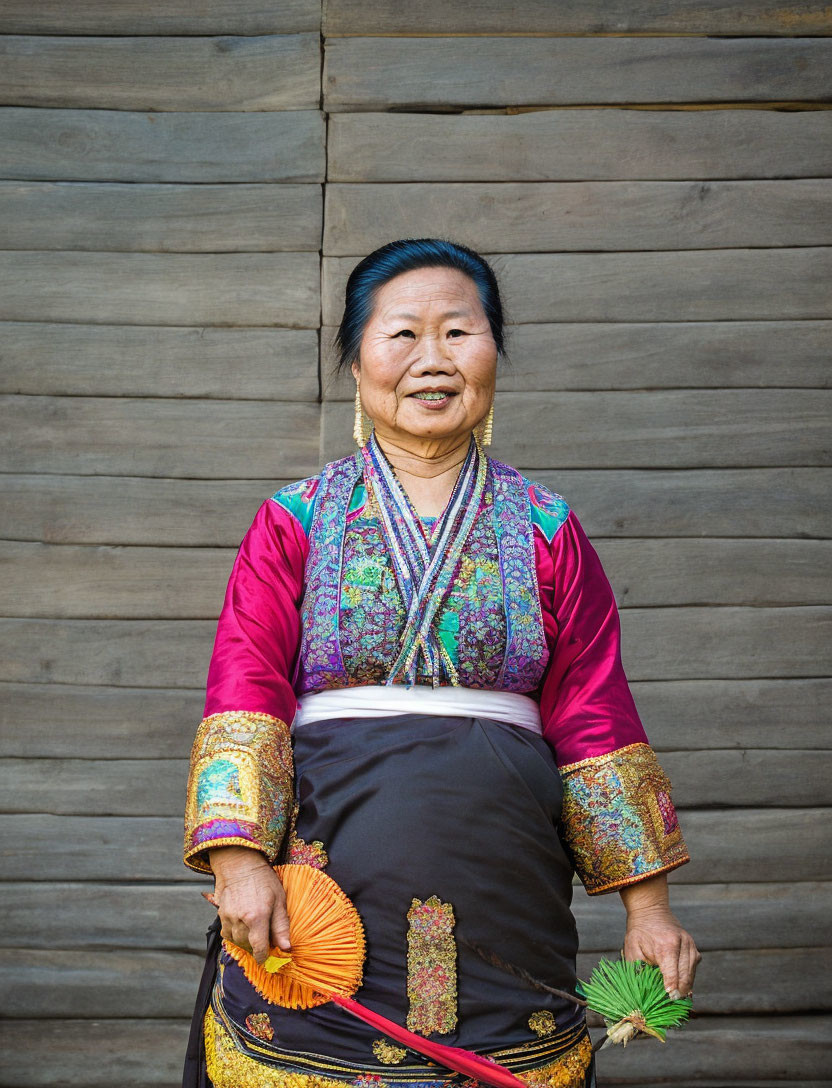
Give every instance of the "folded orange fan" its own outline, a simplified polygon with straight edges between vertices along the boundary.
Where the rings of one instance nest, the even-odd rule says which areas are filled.
[[[227,951],[240,965],[246,977],[263,997],[272,1004],[294,1009],[305,1009],[331,1001],[388,1036],[435,1062],[496,1088],[529,1088],[526,1084],[497,1063],[467,1050],[434,1042],[414,1033],[354,1000],[352,996],[361,985],[366,947],[362,922],[354,905],[335,881],[320,870],[301,864],[289,864],[275,867],[285,890],[291,927],[291,954],[275,948],[263,965],[259,965],[253,955],[227,940],[223,942]]]

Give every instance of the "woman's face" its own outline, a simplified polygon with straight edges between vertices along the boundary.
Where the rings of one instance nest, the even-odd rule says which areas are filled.
[[[361,403],[379,435],[405,445],[414,438],[442,447],[455,444],[485,418],[493,399],[496,378],[497,348],[474,281],[458,270],[439,267],[414,270],[397,276],[377,291],[373,313],[365,328],[360,347],[360,366],[353,362],[352,373],[360,384]]]

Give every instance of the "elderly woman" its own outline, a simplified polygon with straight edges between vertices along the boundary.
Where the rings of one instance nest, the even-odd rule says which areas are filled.
[[[591,895],[618,890],[628,913],[623,955],[660,965],[668,992],[689,993],[700,953],[669,910],[666,873],[688,860],[666,777],[649,745],[621,666],[618,610],[599,558],[565,499],[483,452],[490,439],[498,356],[504,353],[503,315],[495,274],[481,255],[445,240],[392,241],[361,261],[349,277],[337,345],[356,382],[356,454],[326,464],[318,475],[283,488],[262,505],[244,539],[232,570],[210,667],[205,715],[194,742],[186,819],[185,861],[198,872],[214,873],[218,913],[192,1030],[184,1084],[236,1088],[459,1084],[465,1079],[400,1046],[330,1003],[301,1011],[264,1001],[219,940],[219,933],[264,961],[272,949],[291,949],[291,925],[275,864],[298,862],[326,869],[358,908],[368,938],[361,1002],[415,1033],[490,1057],[532,1085],[568,1088],[595,1084],[584,1010],[567,996],[574,991],[577,933],[570,907],[574,871]],[[507,963],[565,994],[542,992],[504,969]],[[498,953],[501,966],[477,952],[481,947]]]

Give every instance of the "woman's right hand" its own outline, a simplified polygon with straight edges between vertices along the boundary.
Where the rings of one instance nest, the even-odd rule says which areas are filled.
[[[271,948],[278,947],[287,953],[290,949],[289,926],[284,889],[277,874],[261,852],[246,847],[224,846],[209,850],[210,864],[215,876],[214,900],[220,916],[222,937],[251,952],[260,965],[269,957]]]

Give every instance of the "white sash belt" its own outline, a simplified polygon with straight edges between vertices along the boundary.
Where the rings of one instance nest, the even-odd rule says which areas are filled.
[[[500,720],[542,735],[542,727],[538,703],[531,697],[517,693],[453,686],[442,686],[393,684],[389,685],[367,685],[330,689],[304,696],[299,700],[292,730],[316,721],[340,717],[377,717],[395,714],[431,714],[443,716],[479,717]]]

